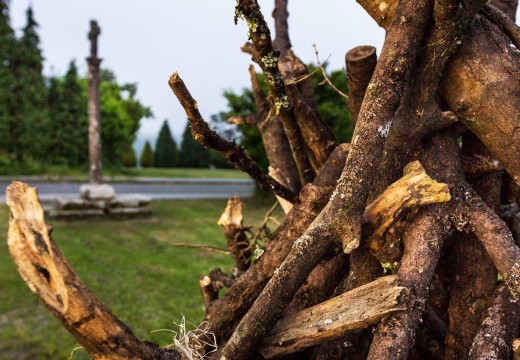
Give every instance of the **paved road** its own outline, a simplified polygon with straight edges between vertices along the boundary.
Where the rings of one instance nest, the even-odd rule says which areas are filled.
[[[154,199],[217,199],[228,198],[234,195],[237,195],[243,198],[252,196],[256,186],[253,181],[246,179],[190,179],[182,178],[158,179],[142,178],[129,182],[119,182],[109,183],[115,188],[116,194],[142,194]],[[58,182],[38,181],[38,179],[32,179],[24,178],[22,180],[30,185],[38,188],[39,196],[42,201],[50,201],[58,197],[73,198],[79,196],[79,188],[82,183],[66,182]],[[0,201],[5,203],[5,190],[11,181],[0,181]]]

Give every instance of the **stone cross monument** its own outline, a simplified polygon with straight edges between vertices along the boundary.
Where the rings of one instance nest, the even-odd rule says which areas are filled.
[[[101,184],[102,180],[101,140],[100,127],[100,107],[99,103],[100,65],[102,59],[98,58],[97,53],[97,41],[101,31],[96,21],[92,20],[90,23],[90,30],[88,37],[90,41],[90,57],[87,58],[89,73],[88,77],[89,81],[89,101],[88,105],[89,123],[89,150],[90,172],[90,177],[91,183],[97,184]]]
[[[79,219],[104,217],[119,218],[144,217],[152,214],[149,205],[151,199],[145,196],[137,194],[128,194],[116,197],[115,189],[109,184],[102,184],[101,138],[99,89],[100,85],[100,65],[102,60],[97,55],[97,41],[101,31],[96,21],[91,21],[88,37],[90,41],[90,55],[87,59],[89,72],[89,100],[88,104],[89,124],[88,136],[89,140],[90,183],[80,185],[80,198],[57,197],[50,208],[46,209],[46,214],[50,217],[64,219]]]

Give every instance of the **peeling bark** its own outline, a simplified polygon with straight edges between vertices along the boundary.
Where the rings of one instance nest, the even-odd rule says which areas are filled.
[[[408,290],[404,287],[397,285],[397,280],[395,276],[387,276],[322,303],[280,320],[264,339],[261,352],[265,359],[290,354],[321,342],[343,333],[364,328],[376,323],[383,318],[397,311],[407,307],[407,301]]]
[[[235,263],[235,267],[240,273],[245,271],[249,268],[251,261],[251,252],[249,249],[248,251],[249,243],[243,227],[243,204],[239,197],[235,196],[230,198],[225,209],[217,223],[219,225],[223,228],[225,236],[227,240],[227,246]]]

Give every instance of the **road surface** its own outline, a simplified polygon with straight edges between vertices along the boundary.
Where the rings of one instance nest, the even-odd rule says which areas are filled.
[[[117,194],[142,194],[156,200],[179,199],[226,199],[234,195],[237,195],[243,198],[253,196],[256,186],[252,180],[244,179],[199,179],[177,178],[140,178],[130,182],[116,182],[110,183],[114,188]],[[68,181],[60,182],[39,181],[37,178],[23,178],[22,181],[38,189],[39,194],[41,201],[51,201],[57,197],[72,198],[79,197],[79,188],[82,184]],[[11,182],[3,178],[0,182],[0,201],[5,203],[5,189]]]

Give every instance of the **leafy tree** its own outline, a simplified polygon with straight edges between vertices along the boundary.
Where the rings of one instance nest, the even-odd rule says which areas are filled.
[[[196,141],[193,138],[189,124],[188,122],[183,133],[183,138],[181,147],[180,154],[179,162],[181,167],[194,168],[205,168],[209,166],[210,160],[210,153],[208,149],[204,147]]]
[[[154,163],[155,167],[166,168],[171,168],[177,166],[178,162],[178,152],[177,145],[171,134],[171,132],[166,119],[165,119],[161,128],[156,142],[154,158]]]
[[[343,97],[338,94],[327,84],[322,84],[324,79],[323,75],[319,70],[312,75],[312,81],[318,105],[318,110],[323,121],[331,128],[338,142],[347,142],[351,139],[353,130],[352,119]],[[212,116],[212,123],[218,127],[230,117],[237,115],[250,115],[256,113],[256,106],[254,102],[253,94],[251,88],[245,88],[238,94],[229,90],[224,92],[224,96],[227,101],[227,110],[216,115]],[[261,166],[265,169],[268,165],[267,157],[262,142],[260,133],[256,127],[247,125],[237,125],[238,132],[232,136],[236,141],[247,149],[249,155]],[[344,70],[337,70],[329,73],[328,77],[341,92],[347,93],[346,75]],[[260,85],[267,94],[267,86],[263,74],[257,74],[259,79]],[[316,66],[310,65],[308,70],[311,72],[315,70]]]
[[[324,82],[324,77],[321,71],[317,71],[311,78],[313,85],[319,113],[324,122],[329,126],[339,143],[350,142],[354,128],[352,121],[352,117],[344,99],[330,86]],[[345,70],[336,70],[328,73],[328,78],[338,89],[344,93],[348,93]],[[314,71],[316,68],[312,63],[309,67],[310,72]]]
[[[144,168],[149,168],[154,166],[154,154],[150,144],[149,141],[146,141],[145,145],[142,151],[140,158],[140,165]]]
[[[134,146],[129,146],[127,150],[123,155],[121,161],[122,161],[122,165],[129,168],[133,168],[137,166],[137,160],[136,153],[133,147]]]
[[[105,69],[101,73],[100,100],[101,114],[102,150],[104,163],[115,165],[119,164],[123,155],[127,149],[129,145],[133,144],[142,118],[153,116],[151,109],[143,105],[135,98],[137,86],[134,84],[125,84],[121,85],[117,83],[114,73]],[[86,87],[86,80],[83,81]]]

